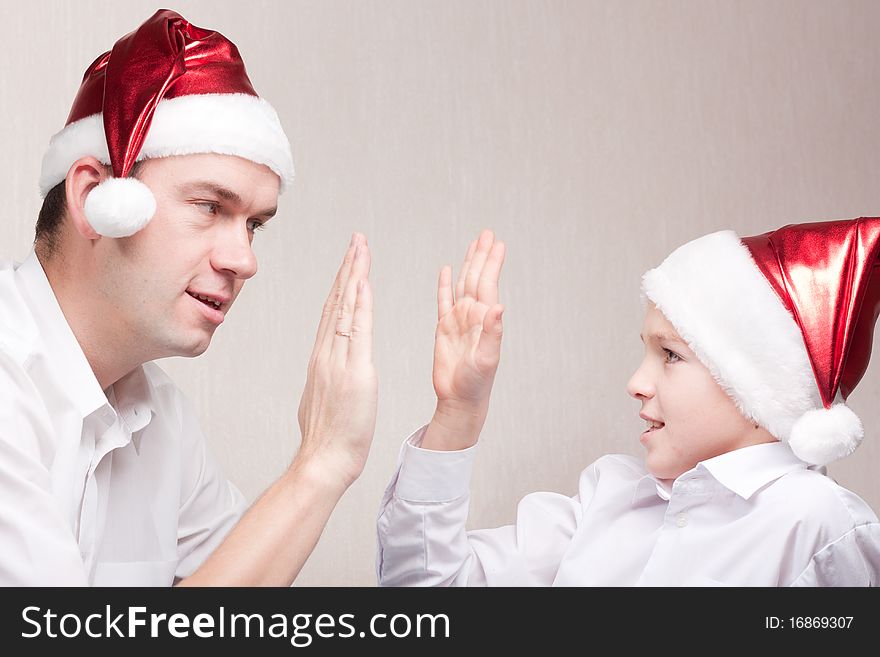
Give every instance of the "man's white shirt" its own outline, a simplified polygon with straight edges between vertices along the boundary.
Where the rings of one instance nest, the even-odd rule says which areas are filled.
[[[66,585],[165,586],[192,573],[219,544],[243,513],[246,503],[240,492],[224,478],[209,453],[195,413],[170,379],[153,362],[140,367],[103,392],[59,306],[34,252],[19,266],[0,262],[0,543],[0,585]]]
[[[621,455],[603,456],[582,472],[575,497],[547,492],[531,493],[519,501],[514,525],[466,532],[471,471],[476,448],[447,452],[419,449],[424,426],[404,442],[397,469],[383,497],[377,524],[378,539],[377,576],[381,586],[507,586],[867,586],[880,584],[880,525],[874,512],[856,495],[796,458],[786,444],[778,442],[747,447],[705,461],[676,479],[670,489],[647,473],[642,459]]]

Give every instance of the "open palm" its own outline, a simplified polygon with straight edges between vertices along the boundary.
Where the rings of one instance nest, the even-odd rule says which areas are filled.
[[[480,408],[487,404],[500,356],[502,329],[501,318],[504,308],[498,302],[498,282],[505,255],[504,242],[496,242],[492,232],[486,229],[469,247],[453,293],[450,266],[442,268],[438,286],[438,323],[435,338],[433,373],[433,383],[438,402],[454,404],[458,406]]]

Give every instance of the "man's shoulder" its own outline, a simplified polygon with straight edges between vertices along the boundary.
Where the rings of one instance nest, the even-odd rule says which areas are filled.
[[[26,361],[38,336],[38,328],[27,305],[20,293],[15,281],[15,263],[7,260],[0,260],[0,348],[8,359],[20,365]]]

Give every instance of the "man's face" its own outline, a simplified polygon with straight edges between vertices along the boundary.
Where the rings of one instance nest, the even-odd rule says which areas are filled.
[[[675,330],[673,326],[655,305],[648,303],[641,335],[645,348],[644,359],[627,384],[627,392],[642,403],[640,415],[647,423],[640,439],[646,450],[647,469],[660,480],[673,480],[702,461],[739,448],[766,441],[768,434],[754,431],[754,426],[739,410]]]
[[[255,231],[275,213],[280,179],[269,168],[238,157],[212,154],[200,154],[147,160],[138,176],[152,191],[157,203],[156,213],[144,229],[129,238],[103,239],[99,245],[100,293],[116,319],[118,331],[126,331],[135,342],[131,346],[148,359],[170,356],[196,356],[205,351],[215,330],[223,320],[246,280],[256,273],[257,263],[251,246]]]

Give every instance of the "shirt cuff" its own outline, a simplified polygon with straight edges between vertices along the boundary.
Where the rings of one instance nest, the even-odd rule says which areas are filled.
[[[401,500],[423,503],[437,503],[448,502],[459,498],[468,493],[476,447],[476,445],[462,450],[442,451],[423,449],[419,447],[427,427],[426,425],[414,433],[404,443],[401,465],[394,495]]]

